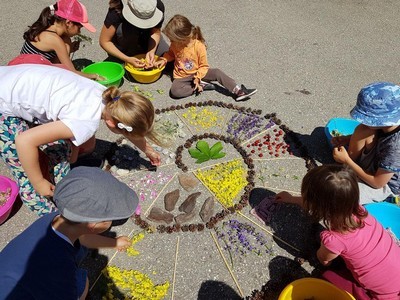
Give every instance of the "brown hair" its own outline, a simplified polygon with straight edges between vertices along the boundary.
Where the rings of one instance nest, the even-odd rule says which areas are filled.
[[[147,137],[156,143],[159,143],[157,136],[153,129],[153,125],[155,116],[155,112],[154,107],[150,100],[143,96],[137,93],[128,91],[121,92],[117,87],[113,86],[105,90],[102,95],[106,104],[106,108],[114,120],[113,120],[116,124],[120,123],[133,128],[131,134],[135,136]],[[126,130],[117,128],[123,134],[130,134]]]
[[[321,220],[325,226],[331,230],[342,232],[350,231],[364,226],[363,220],[368,215],[367,211],[362,209],[359,204],[359,189],[356,175],[349,167],[338,165],[323,165],[312,169],[306,174],[302,182],[301,191],[305,209],[313,218],[319,221]]]
[[[122,7],[123,9],[122,1],[120,0],[110,0],[109,3],[109,9],[115,9],[120,15],[122,12]]]
[[[31,26],[30,25],[28,30],[24,32],[23,37],[25,40],[30,41],[35,41],[39,34],[48,28],[55,23],[61,23],[66,21],[67,20],[63,18],[58,16],[51,12],[49,5],[48,7],[44,8],[41,13],[38,19]],[[57,8],[57,4],[54,4],[54,10],[57,11],[58,7]]]
[[[205,44],[205,40],[202,34],[200,27],[193,25],[186,17],[177,14],[171,18],[165,27],[162,32],[169,38],[171,42],[188,42],[192,39],[196,39]]]

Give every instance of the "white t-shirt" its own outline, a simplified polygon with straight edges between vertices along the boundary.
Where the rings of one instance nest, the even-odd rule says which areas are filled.
[[[70,140],[77,146],[82,144],[94,135],[99,126],[102,111],[105,105],[102,100],[102,93],[107,88],[96,82],[64,69],[58,67],[35,64],[23,64],[11,66],[0,66],[0,113],[7,117],[9,116],[18,117],[30,122],[41,124],[59,120],[63,122],[72,132],[75,136]]]

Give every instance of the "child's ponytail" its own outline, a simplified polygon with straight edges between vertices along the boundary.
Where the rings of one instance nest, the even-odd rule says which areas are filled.
[[[155,115],[155,110],[151,101],[142,95],[134,92],[125,91],[121,92],[117,87],[113,86],[106,89],[103,93],[103,99],[106,105],[106,109],[110,114],[116,126],[124,135],[131,134],[135,136],[148,138],[157,144],[160,144],[157,134],[153,131],[153,126]]]
[[[202,32],[199,26],[193,26],[192,33],[193,34],[193,38],[198,40],[205,44],[205,40],[202,34]]]
[[[35,41],[38,35],[56,22],[63,22],[67,21],[63,18],[56,15],[55,14],[55,10],[56,12],[58,8],[56,3],[47,7],[43,9],[37,21],[32,24],[27,31],[24,32],[23,37],[25,40],[30,41]]]

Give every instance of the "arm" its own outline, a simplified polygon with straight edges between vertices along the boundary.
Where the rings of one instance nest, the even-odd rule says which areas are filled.
[[[145,153],[148,158],[149,158],[151,163],[155,166],[159,166],[161,163],[161,161],[159,153],[154,150],[148,143],[146,139],[143,137],[133,137],[129,135],[124,136],[135,145],[143,152]]]
[[[118,49],[112,41],[112,39],[114,36],[116,32],[116,28],[112,25],[107,28],[104,24],[103,26],[100,34],[99,41],[100,45],[108,54],[117,58],[127,63],[129,63],[133,66],[137,68],[143,68],[145,65],[145,63],[134,57],[130,57],[126,55]]]
[[[108,237],[100,235],[94,234],[86,234],[88,235],[84,235],[79,238],[81,244],[88,248],[94,249],[103,248],[115,248],[119,251],[126,251],[131,245],[131,240],[126,236],[122,236],[115,238]]]
[[[194,80],[195,90],[201,91],[202,90],[200,84],[201,79],[204,78],[207,73],[209,69],[209,67],[207,59],[207,53],[206,48],[204,44],[200,42],[197,42],[197,46],[196,48],[198,60],[198,68],[196,73],[194,77]]]
[[[163,56],[158,59],[155,63],[154,65],[158,68],[161,68],[167,64],[167,62],[171,62],[171,61],[175,60],[175,56],[173,51],[172,49],[172,45],[171,43],[169,50],[163,54]]]
[[[71,60],[69,51],[69,47],[67,47],[66,43],[60,36],[53,34],[52,35],[48,37],[47,41],[49,44],[48,46],[56,52],[57,56],[59,62],[65,66],[71,71],[89,79],[93,79],[94,80],[99,79],[99,78],[98,74],[87,74],[76,70]]]
[[[349,155],[345,148],[342,146],[334,148],[333,152],[333,156],[336,162],[348,165],[356,174],[360,179],[372,187],[377,189],[385,186],[390,180],[394,174],[393,172],[389,172],[386,170],[379,168],[378,169],[375,174],[368,174],[356,163],[353,160]]]
[[[365,147],[372,144],[373,143],[375,139],[376,129],[372,129],[362,124],[361,124],[356,127],[356,128],[353,134],[351,135],[349,143],[348,151],[349,155],[352,160],[357,160],[360,156]]]
[[[156,50],[160,42],[161,38],[161,32],[160,28],[152,28],[151,31],[151,33],[148,44],[148,51],[146,54],[146,60],[148,64],[148,67],[153,67],[154,63],[154,58]]]
[[[69,128],[65,124],[60,121],[56,121],[32,128],[18,135],[15,142],[19,160],[20,160],[21,164],[34,188],[40,195],[47,196],[53,196],[54,185],[44,178],[40,168],[39,157],[39,151],[38,146],[61,139],[69,139],[73,138],[73,134]]]
[[[294,196],[289,193],[285,191],[277,194],[276,193],[275,200],[275,201],[280,202],[286,203],[300,205],[298,206],[303,207],[303,200],[301,196]]]
[[[325,266],[327,266],[331,264],[331,261],[337,257],[338,257],[338,255],[330,251],[322,244],[321,244],[319,249],[317,251],[317,257],[321,264]]]

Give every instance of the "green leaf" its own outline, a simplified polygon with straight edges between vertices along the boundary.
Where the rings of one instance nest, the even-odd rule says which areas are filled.
[[[199,150],[203,153],[206,154],[209,158],[210,156],[210,149],[208,143],[202,140],[201,140],[197,142],[196,147]]]
[[[192,156],[190,157],[197,158],[198,158],[204,154],[199,150],[196,148],[191,148],[187,150],[190,152],[188,153]]]
[[[197,163],[199,164],[207,161],[211,158],[208,157],[204,157],[202,158],[198,158],[196,162]]]
[[[219,152],[219,153],[214,154],[216,155],[211,156],[211,159],[217,159],[222,158],[227,154],[223,152]]]
[[[210,149],[210,155],[212,159],[213,157],[213,156],[220,152],[223,148],[222,143],[220,142],[218,142],[214,144]]]

